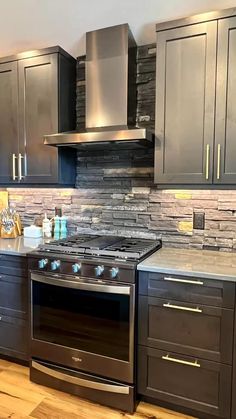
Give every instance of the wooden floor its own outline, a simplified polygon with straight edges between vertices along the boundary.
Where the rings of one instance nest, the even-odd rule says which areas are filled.
[[[138,407],[136,413],[132,415],[91,403],[58,391],[37,385],[29,381],[29,372],[28,368],[0,359],[0,419],[61,419],[157,419],[191,419],[185,415],[182,415],[141,402]]]

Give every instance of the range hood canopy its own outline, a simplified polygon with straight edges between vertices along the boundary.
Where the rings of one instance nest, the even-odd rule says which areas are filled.
[[[60,146],[83,147],[87,145],[110,143],[114,144],[130,142],[139,142],[147,144],[152,142],[153,136],[151,132],[144,128],[139,128],[135,126],[136,116],[136,57],[137,47],[134,39],[128,24],[123,24],[86,33],[86,130],[83,132],[76,131],[45,136],[44,144],[55,146]]]

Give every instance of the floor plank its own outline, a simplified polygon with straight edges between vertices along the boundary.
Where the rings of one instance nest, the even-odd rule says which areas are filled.
[[[179,414],[156,406],[141,402],[138,406],[135,414],[133,415],[126,413],[93,403],[65,393],[30,382],[29,377],[29,368],[0,359],[0,419],[195,419],[188,416]]]

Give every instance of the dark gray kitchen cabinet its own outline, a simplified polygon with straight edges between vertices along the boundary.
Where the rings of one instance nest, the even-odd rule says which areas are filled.
[[[140,374],[138,380],[138,391],[149,397],[156,398],[162,402],[171,403],[175,405],[195,411],[198,418],[206,418],[201,414],[206,414],[218,418],[230,418],[231,384],[231,367],[227,365],[201,360],[173,353],[159,350],[147,347],[139,346],[139,364]]]
[[[235,105],[236,85],[236,9],[227,10],[164,23],[157,26],[156,124],[155,165],[155,182],[159,184],[236,184],[236,161],[234,157],[236,153],[236,109]]]
[[[231,406],[232,378],[232,372],[235,368],[233,354],[233,349],[235,338],[235,284],[230,282],[182,275],[172,275],[155,272],[139,272],[138,281],[139,286],[138,307],[138,367],[137,371],[138,393],[144,400],[148,400],[158,404],[163,404],[177,411],[187,412],[195,417],[205,417],[225,419],[235,419],[231,414]]]
[[[1,184],[14,182],[13,177],[14,173],[15,157],[19,154],[18,143],[18,80],[17,61],[6,63],[0,63],[0,182]]]
[[[194,355],[209,360],[231,364],[232,360],[233,330],[234,315],[233,310],[225,310],[217,307],[205,306],[202,305],[152,297],[140,296],[139,301],[140,312],[139,335],[139,340],[140,344],[149,345],[153,347],[178,353],[183,353],[190,356]]]
[[[15,256],[0,254],[0,354],[9,356],[21,360],[27,361],[29,356],[29,332],[28,309],[28,283],[27,262],[27,258],[23,256]]]
[[[235,102],[236,94],[236,17],[220,20],[218,24],[218,48],[217,71],[216,106],[216,119],[215,142],[215,160],[214,165],[216,169],[214,173],[214,183],[232,184],[236,182],[236,106]]]
[[[64,131],[69,131],[75,129],[75,103],[76,61],[59,47],[53,47],[31,53],[24,53],[8,59],[13,61],[8,64],[0,64],[1,66],[12,65],[15,69],[14,90],[18,106],[12,112],[12,116],[8,113],[1,113],[5,119],[5,133],[11,123],[12,117],[17,121],[14,138],[9,129],[9,143],[4,152],[7,176],[3,177],[1,173],[2,165],[0,169],[0,183],[41,184],[56,184],[69,185],[74,184],[75,174],[75,150],[66,148],[61,150],[43,145],[43,135]],[[4,105],[4,96],[0,89],[0,110]],[[0,141],[4,143],[4,132],[1,136]],[[13,76],[9,81],[9,86],[13,81]],[[5,60],[1,58],[0,63]]]
[[[196,184],[203,183],[207,184],[212,183],[212,160],[214,137],[215,76],[216,56],[216,44],[217,22],[210,22],[163,31],[157,34],[157,88],[156,111],[155,182],[160,183],[185,183]]]

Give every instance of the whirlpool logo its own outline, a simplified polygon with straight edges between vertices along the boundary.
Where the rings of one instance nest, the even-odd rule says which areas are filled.
[[[76,362],[82,362],[82,358],[74,357],[72,357],[72,360]]]

